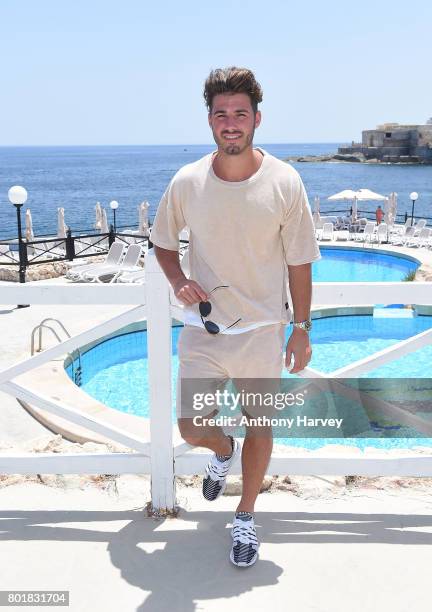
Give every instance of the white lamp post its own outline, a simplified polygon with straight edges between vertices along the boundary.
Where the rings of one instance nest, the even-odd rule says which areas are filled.
[[[413,226],[414,209],[416,200],[418,199],[418,194],[417,192],[413,192],[410,194],[410,198],[412,201],[412,209],[411,222],[411,226]]]
[[[8,200],[15,206],[17,214],[18,237],[19,259],[19,283],[25,283],[25,273],[27,261],[27,252],[24,244],[22,238],[21,213],[21,209],[23,205],[27,200],[28,194],[25,188],[20,186],[12,186],[8,192]],[[18,305],[19,308],[26,307],[30,305]]]
[[[114,233],[116,233],[116,211],[119,205],[120,204],[116,201],[114,200],[110,202],[110,208],[112,209],[114,218]]]

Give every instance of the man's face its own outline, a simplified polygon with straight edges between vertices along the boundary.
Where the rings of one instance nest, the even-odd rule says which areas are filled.
[[[259,110],[254,114],[249,96],[243,93],[237,93],[235,94],[218,94],[213,99],[212,109],[208,116],[209,124],[212,130],[215,142],[220,150],[229,155],[239,155],[251,145],[253,140],[255,128],[258,127],[261,121],[261,114]]]

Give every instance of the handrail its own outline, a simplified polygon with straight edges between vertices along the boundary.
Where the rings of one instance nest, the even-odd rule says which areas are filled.
[[[53,328],[45,323],[51,321],[57,323],[61,328],[70,340],[71,336],[62,322],[58,319],[50,317],[44,319],[41,323],[32,330],[31,339],[31,356],[33,356],[35,352],[34,347],[34,340],[35,334],[38,330],[39,347],[38,345],[37,353],[42,351],[42,329],[49,329],[54,335],[60,344],[62,342],[61,338]],[[78,366],[76,371],[74,365],[74,358],[71,352],[65,353],[71,358],[72,374],[73,379],[76,385],[81,387],[81,377],[82,373],[81,354],[80,349],[76,348],[75,350],[78,355]]]

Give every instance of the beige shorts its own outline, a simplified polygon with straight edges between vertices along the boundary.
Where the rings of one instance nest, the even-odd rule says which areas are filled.
[[[276,392],[279,387],[279,382],[284,364],[285,334],[286,323],[268,325],[240,334],[223,334],[211,335],[204,329],[190,325],[183,328],[178,339],[178,355],[179,363],[177,387],[177,416],[186,418],[193,413],[188,412],[191,404],[190,395],[195,388],[212,393],[225,387],[230,378],[237,388],[250,392]],[[202,414],[211,414],[213,410],[202,410]],[[247,413],[252,414],[248,408]]]

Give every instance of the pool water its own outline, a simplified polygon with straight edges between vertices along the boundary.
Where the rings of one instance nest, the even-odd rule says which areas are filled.
[[[376,317],[369,315],[348,315],[321,318],[313,320],[313,328],[310,334],[313,353],[309,366],[324,373],[328,373],[382,350],[392,345],[428,329],[432,328],[432,316],[420,315],[405,319]],[[360,376],[369,378],[402,377],[413,378],[432,377],[432,344],[422,349],[414,352]]]
[[[82,355],[82,389],[106,405],[126,413],[148,417],[148,382],[147,331],[137,331],[118,336],[103,342]],[[410,319],[393,319],[375,318],[370,315],[348,315],[315,319],[311,336],[313,355],[310,366],[324,373],[328,373],[432,327],[432,316],[419,315]],[[432,378],[432,344],[363,375],[368,378],[385,377]],[[297,439],[277,439],[279,443],[316,449],[328,443],[336,443],[359,447],[372,446],[387,448],[396,447],[432,446],[432,439],[403,438],[381,439],[363,439],[323,438]],[[172,363],[173,421],[175,418],[175,400],[178,362],[177,355],[177,340],[182,326],[172,328],[172,338],[173,354]],[[72,378],[72,367],[68,365],[67,372]],[[294,377],[285,370],[283,376]],[[291,332],[288,326],[286,340]]]
[[[362,247],[354,248],[327,247],[319,245],[322,259],[314,263],[312,267],[312,281],[317,282],[394,282],[403,280],[406,275],[416,270],[422,263],[418,260],[404,255],[383,253],[377,250]]]

